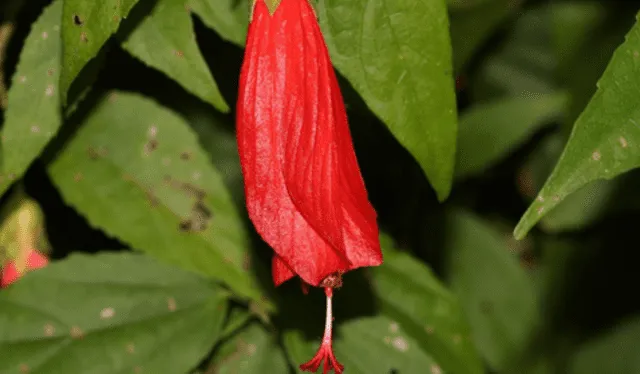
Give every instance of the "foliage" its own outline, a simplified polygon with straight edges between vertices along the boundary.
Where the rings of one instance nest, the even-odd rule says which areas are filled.
[[[357,154],[371,200],[378,214],[385,262],[382,266],[349,272],[334,297],[335,353],[349,373],[397,374],[564,373],[638,373],[640,303],[632,288],[638,281],[637,227],[640,220],[640,91],[640,26],[638,1],[434,0],[313,0],[343,90]],[[52,262],[0,291],[0,374],[45,373],[292,373],[315,352],[323,328],[324,298],[317,288],[304,295],[296,279],[274,289],[270,274],[271,249],[260,240],[247,218],[234,132],[234,116],[239,72],[250,12],[248,0],[37,0],[0,2],[0,269],[11,261],[20,267],[22,253],[34,249],[51,256]]]

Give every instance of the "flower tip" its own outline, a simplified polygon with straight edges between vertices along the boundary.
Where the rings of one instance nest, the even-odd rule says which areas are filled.
[[[299,366],[302,371],[317,372],[317,371],[324,360],[323,370],[323,374],[327,374],[331,370],[333,370],[335,374],[343,374],[344,366],[338,362],[333,352],[331,342],[323,342],[321,346],[315,356],[309,361]]]

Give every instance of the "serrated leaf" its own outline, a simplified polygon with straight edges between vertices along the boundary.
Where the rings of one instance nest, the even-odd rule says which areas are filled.
[[[640,355],[637,354],[640,350],[640,318],[636,317],[622,323],[600,337],[584,344],[572,359],[569,372],[573,374],[629,373],[630,374],[640,372]]]
[[[214,30],[224,39],[241,46],[244,45],[249,21],[249,3],[245,0],[189,0],[189,5],[193,11],[206,25]]]
[[[447,277],[453,291],[458,297],[471,325],[472,335],[478,349],[493,369],[499,371],[522,353],[539,321],[535,291],[532,281],[507,246],[508,234],[501,235],[493,228],[472,215],[462,211],[456,211],[447,218],[446,246],[447,260]]]
[[[132,32],[122,44],[125,49],[134,56],[150,66],[161,71],[188,91],[222,111],[227,112],[229,108],[218,89],[217,85],[197,45],[190,13],[187,6],[186,0],[159,0],[150,14]]]
[[[5,113],[5,121],[1,133],[2,147],[0,178],[0,196],[10,186],[13,181],[21,177],[27,169],[57,132],[61,125],[60,100],[58,93],[61,55],[60,20],[62,13],[62,1],[58,0],[46,8],[42,14],[34,24],[26,40],[20,56],[20,60],[13,78],[11,87],[8,93],[8,106]]]
[[[442,1],[428,1],[398,0],[390,2],[383,0],[324,0],[319,3],[318,11],[324,33],[335,66],[350,82],[374,113],[383,120],[393,134],[418,162],[441,200],[447,197],[451,189],[456,143],[456,105],[451,63],[451,51],[446,4]]]
[[[127,16],[138,0],[106,0],[96,1],[74,0],[64,0],[63,14],[61,23],[63,44],[62,49],[62,69],[60,79],[60,94],[64,105],[66,103],[67,93],[72,83],[87,63],[96,56],[109,37],[116,32],[123,18]]]
[[[383,236],[381,241],[384,249],[384,266],[372,268],[371,284],[379,301],[383,313],[396,321],[403,329],[424,351],[429,353],[440,365],[446,373],[484,373],[483,365],[471,340],[469,326],[455,296],[444,287],[429,268],[410,255],[394,249],[389,238]]]
[[[462,0],[452,2],[450,19],[451,39],[453,50],[453,65],[456,72],[462,71],[470,59],[500,25],[512,14],[519,9],[519,3],[511,0],[478,0],[474,1]]]
[[[363,317],[340,324],[334,337],[334,350],[338,361],[345,366],[345,372],[357,374],[388,373],[408,374],[413,373],[440,373],[444,372],[436,361],[427,352],[423,351],[416,341],[409,335],[404,327],[400,327],[397,323],[388,317],[382,316]],[[321,341],[307,341],[299,331],[295,330],[285,331],[283,338],[283,343],[296,369],[296,373],[302,373],[297,366],[312,358]]]
[[[503,158],[528,139],[542,126],[559,117],[564,113],[567,103],[566,94],[557,92],[529,97],[508,97],[473,106],[463,113],[460,119],[458,135],[458,148],[456,170],[456,177],[466,177],[481,173],[494,163]]]
[[[100,100],[77,133],[49,168],[49,173],[65,200],[87,218],[91,224],[124,241],[133,247],[181,267],[225,282],[242,297],[259,301],[261,297],[250,272],[245,268],[249,260],[247,233],[216,169],[209,164],[208,157],[199,147],[196,137],[182,118],[148,99],[136,94],[113,92]]]
[[[637,22],[627,36],[626,41],[616,50],[610,63],[598,84],[598,89],[586,108],[576,122],[568,142],[554,170],[535,200],[522,217],[514,232],[515,238],[521,238],[548,212],[567,196],[588,183],[597,179],[611,179],[627,171],[640,166],[640,154],[636,145],[640,140],[640,108],[637,104],[637,99],[640,95],[640,85],[637,81],[640,71],[640,23]]]
[[[232,338],[223,344],[217,352],[207,372],[219,374],[260,373],[258,374],[269,373],[277,374],[289,372],[289,366],[284,354],[278,343],[275,334],[269,334],[260,324],[254,323],[241,331]]]
[[[221,330],[227,304],[225,293],[209,282],[195,275],[157,262],[146,256],[127,253],[104,253],[97,255],[72,255],[67,259],[29,273],[16,283],[0,293],[0,373],[59,374],[77,373],[110,374],[141,372],[182,374],[196,365],[214,344]]]

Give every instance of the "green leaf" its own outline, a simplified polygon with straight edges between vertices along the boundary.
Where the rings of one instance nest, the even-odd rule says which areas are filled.
[[[539,321],[534,285],[528,275],[518,263],[517,258],[508,250],[507,241],[510,236],[506,233],[502,235],[490,226],[469,213],[460,211],[451,214],[447,220],[446,251],[448,255],[447,274],[452,289],[458,296],[471,324],[472,336],[478,349],[492,368],[499,371],[507,366],[522,353]]]
[[[275,335],[269,334],[259,323],[253,323],[223,344],[217,352],[207,372],[219,374],[257,373],[261,374],[266,373],[280,374],[289,372],[289,366],[282,350],[278,345]]]
[[[10,287],[0,293],[0,352],[4,352],[0,361],[0,373],[63,374],[74,373],[111,374],[142,372],[181,374],[194,367],[213,346],[221,330],[227,305],[226,296],[219,288],[197,276],[157,262],[145,256],[126,253],[104,253],[97,255],[72,255],[67,259],[30,273]]]
[[[67,93],[72,83],[87,63],[97,55],[103,45],[118,28],[123,18],[127,16],[138,0],[106,0],[96,1],[74,0],[64,0],[63,14],[61,23],[63,44],[62,51],[62,68],[60,80],[60,92],[63,103],[66,103]]]
[[[204,24],[213,29],[224,39],[241,46],[244,45],[249,21],[249,3],[245,0],[189,0],[189,5],[194,13],[197,14]]]
[[[222,111],[226,112],[230,109],[225,102],[204,59],[201,54],[196,41],[190,14],[185,8],[186,0],[159,0],[152,12],[133,31],[123,43],[123,47],[134,56],[150,66],[163,72],[178,83],[188,91]]]
[[[318,11],[324,33],[334,63],[338,69],[349,81],[376,115],[382,119],[396,138],[418,161],[438,196],[443,201],[450,192],[453,174],[456,136],[456,104],[451,64],[451,50],[445,1],[379,0],[320,0]]]
[[[247,233],[217,171],[209,164],[207,155],[201,150],[193,133],[183,119],[148,99],[135,94],[112,92],[101,100],[63,151],[50,166],[49,173],[65,200],[87,218],[91,224],[124,241],[133,247],[181,267],[225,282],[242,297],[259,301],[261,296],[247,267],[249,259]]]
[[[640,23],[636,23],[628,35],[625,42],[618,48],[604,74],[598,84],[598,90],[576,122],[566,147],[554,170],[535,200],[524,214],[514,232],[515,237],[521,239],[541,218],[567,196],[586,184],[597,179],[611,179],[622,173],[640,166],[640,152],[636,151],[636,143],[640,142],[640,108],[637,104],[637,99],[640,95],[640,85],[637,81],[640,71]]]
[[[13,78],[11,87],[8,93],[8,104],[1,136],[2,142],[1,153],[2,168],[0,172],[0,196],[10,186],[13,181],[22,176],[32,162],[56,134],[61,124],[60,101],[58,91],[59,70],[61,57],[60,20],[62,13],[62,0],[57,0],[46,9],[34,24],[26,40],[20,56],[20,60]]]
[[[598,338],[584,344],[572,359],[570,374],[576,374],[626,373],[630,374],[640,372],[640,355],[637,354],[640,350],[640,318],[636,317],[635,318],[622,323],[609,332]]]
[[[453,65],[456,72],[462,71],[471,58],[496,30],[509,16],[519,9],[519,3],[511,0],[479,0],[472,2],[465,0],[458,0],[460,4],[454,1],[451,7],[450,23],[451,35],[451,41],[453,49]]]
[[[251,320],[252,315],[243,307],[237,307],[232,309],[225,323],[224,329],[221,334],[221,338],[226,338],[234,334]]]
[[[399,374],[412,373],[443,373],[442,368],[438,364],[429,354],[424,352],[416,341],[412,338],[406,330],[390,318],[382,316],[363,317],[340,324],[334,337],[334,351],[339,362],[345,366],[345,372],[357,374],[384,373],[394,372]],[[291,330],[284,333],[283,342],[286,349],[298,372],[303,373],[298,369],[299,365],[311,359],[319,347],[320,341],[307,341],[298,330]]]
[[[596,181],[583,187],[570,195],[553,210],[542,218],[540,226],[544,231],[555,233],[565,231],[577,230],[591,224],[605,213],[610,207],[612,198],[617,190],[616,181]],[[558,132],[543,140],[532,153],[520,172],[523,177],[519,178],[521,184],[526,183],[520,186],[521,192],[530,202],[534,199],[537,191],[541,188],[557,162],[565,142],[565,138],[562,133]]]
[[[640,196],[636,193],[640,187],[640,178],[627,174],[613,180],[597,180],[583,186],[568,196],[540,220],[540,228],[546,232],[556,233],[583,229],[610,214],[640,209]],[[531,201],[535,198],[536,192],[540,189],[551,172],[561,153],[564,145],[564,136],[560,133],[556,133],[543,141],[533,152],[521,171],[521,175],[526,175],[527,186],[522,188],[525,196]]]
[[[471,338],[468,324],[456,297],[444,287],[428,267],[410,255],[394,249],[389,238],[382,236],[382,243],[384,250],[384,266],[372,268],[372,285],[384,314],[394,319],[422,350],[429,353],[440,365],[446,373],[483,373],[484,369]]]
[[[559,117],[563,114],[567,104],[567,99],[565,93],[552,93],[528,97],[509,97],[473,106],[461,115],[458,136],[458,149],[456,171],[456,177],[465,177],[481,173],[494,163],[505,157],[526,141],[542,126]]]
[[[551,30],[554,44],[557,56],[562,65],[572,62],[575,58],[584,57],[579,55],[584,45],[592,40],[590,38],[607,16],[607,9],[603,3],[598,1],[579,1],[573,0],[554,3],[551,5],[552,21]],[[561,70],[568,68],[568,66],[562,66]],[[588,61],[581,59],[583,63]]]

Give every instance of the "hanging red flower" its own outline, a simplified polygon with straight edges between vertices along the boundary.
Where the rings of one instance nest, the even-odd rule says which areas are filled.
[[[237,112],[237,140],[244,179],[246,203],[250,218],[259,234],[275,251],[272,264],[273,280],[277,286],[296,275],[309,285],[324,288],[327,296],[327,322],[322,345],[315,357],[300,369],[316,371],[324,359],[324,373],[331,369],[340,374],[343,368],[336,360],[331,347],[331,307],[332,289],[341,286],[341,274],[359,267],[380,265],[382,260],[375,212],[369,201],[354,151],[343,100],[324,40],[309,0],[255,0],[241,73]]]

